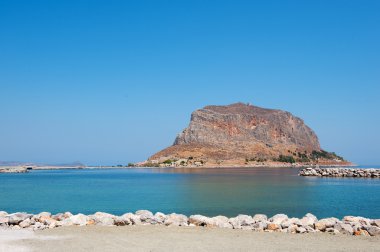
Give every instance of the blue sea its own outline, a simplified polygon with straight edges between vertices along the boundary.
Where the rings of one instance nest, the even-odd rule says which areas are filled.
[[[142,209],[146,209],[155,212],[159,211],[165,213],[200,214],[208,216],[224,215],[231,217],[240,214],[252,215],[258,213],[263,213],[269,216],[279,213],[284,213],[293,217],[301,217],[309,211],[320,218],[333,216],[340,218],[346,215],[364,216],[371,218],[380,218],[380,179],[352,178],[333,178],[301,177],[297,175],[299,170],[295,168],[229,168],[207,169],[181,168],[142,168],[138,169],[36,170],[22,174],[0,174],[0,209],[9,212],[16,212],[23,211],[31,213],[38,213],[44,211],[55,213],[67,211],[88,214],[101,211],[119,215]]]

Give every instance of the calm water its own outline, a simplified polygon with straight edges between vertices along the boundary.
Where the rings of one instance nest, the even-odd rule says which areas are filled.
[[[279,213],[285,213],[291,216],[300,217],[309,212],[316,214],[319,218],[335,216],[340,218],[345,215],[358,215],[373,218],[380,218],[380,179],[325,178],[297,177],[298,169],[290,168],[243,168],[209,169],[175,169],[167,168],[161,169],[64,170],[46,171],[34,171],[24,174],[0,174],[0,210],[11,212],[22,211],[37,213],[42,211],[57,212],[70,211],[74,213],[82,212],[86,214],[101,211],[117,214],[143,209],[147,209],[153,212],[160,211],[166,213],[201,214],[209,216],[221,215],[232,216],[239,214],[247,214],[264,213],[268,215]]]

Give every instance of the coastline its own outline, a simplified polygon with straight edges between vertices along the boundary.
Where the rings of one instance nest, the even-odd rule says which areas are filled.
[[[299,169],[312,167],[313,168],[332,168],[357,167],[358,165],[350,163],[348,164],[299,164],[299,163],[291,165],[292,164],[274,164],[267,163],[263,164],[235,165],[219,165],[187,166],[162,166],[158,167],[154,166],[122,166],[124,167],[116,166],[60,166],[35,166],[31,167],[27,166],[0,166],[0,173],[25,173],[32,170],[63,170],[68,169],[72,170],[105,169],[120,169],[159,168],[195,168],[200,169],[204,168],[207,169],[230,168],[301,168]]]

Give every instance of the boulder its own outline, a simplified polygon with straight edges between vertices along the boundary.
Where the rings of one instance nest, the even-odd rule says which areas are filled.
[[[374,219],[374,221],[373,219],[371,224],[375,226],[380,227],[380,219]]]
[[[350,223],[352,225],[360,224],[361,225],[371,225],[371,220],[367,218],[362,217],[350,216],[345,216],[343,219],[344,222],[346,223]]]
[[[208,218],[205,221],[205,226],[210,227],[227,228],[233,228],[232,224],[230,223],[228,218],[224,216],[214,216],[216,217]]]
[[[89,216],[91,218],[95,221],[95,224],[105,226],[110,226],[114,225],[114,220],[116,217],[114,215],[102,212],[97,212],[93,215]]]
[[[44,224],[49,226],[50,225],[51,225],[56,222],[58,221],[50,217],[46,216],[42,216],[37,220],[40,222]]]
[[[326,230],[324,230],[328,233],[333,234],[336,235],[334,234],[339,234],[340,232],[338,230],[331,227],[330,228],[326,228]]]
[[[9,222],[9,217],[5,216],[0,216],[0,225],[7,225]]]
[[[266,229],[267,229],[268,223],[268,221],[262,220],[264,221],[256,222],[252,225],[253,230],[256,231],[262,231]]]
[[[189,218],[189,222],[190,224],[194,224],[196,226],[206,226],[210,221],[208,217],[201,215],[191,215]]]
[[[115,223],[114,218],[108,217],[104,217],[97,220],[99,221],[95,223],[98,225],[105,226],[113,226]]]
[[[72,216],[74,215],[70,212],[66,212],[63,214],[63,218],[66,219],[71,217]]]
[[[29,218],[24,220],[18,224],[21,228],[27,228],[31,226],[31,223],[32,225],[31,218],[30,220]]]
[[[281,229],[281,226],[278,224],[273,223],[269,223],[267,226],[267,230],[274,231]]]
[[[314,215],[310,213],[308,213],[304,216],[306,217],[311,218],[315,221],[313,222],[316,222],[318,221],[318,218]]]
[[[4,211],[0,211],[0,217],[4,217],[8,215],[8,213]]]
[[[297,231],[298,226],[294,224],[291,224],[291,225],[286,228],[288,229],[286,229],[288,233],[296,233]]]
[[[28,218],[31,218],[32,216],[31,214],[21,213],[13,213],[15,214],[11,214],[7,216],[9,219],[8,223],[11,225],[17,225],[21,222]]]
[[[315,227],[307,226],[303,226],[306,230],[308,233],[313,233],[318,232],[313,228]]]
[[[173,213],[168,215],[164,223],[167,226],[188,226],[188,217],[184,215],[180,214]]]
[[[284,214],[278,214],[276,215],[275,215],[269,219],[269,221],[275,224],[281,225],[280,224],[288,219],[288,216]]]
[[[366,229],[371,236],[380,236],[380,228],[376,226],[369,226],[367,227],[366,228]]]
[[[305,226],[314,227],[314,225],[316,220],[315,218],[304,216],[306,217],[303,217],[300,221],[302,225],[302,226],[307,227]]]
[[[58,221],[61,221],[65,219],[65,217],[63,213],[60,213],[53,215],[50,217]]]
[[[37,215],[38,218],[43,217],[50,217],[53,215],[49,212],[42,212]]]
[[[335,218],[326,218],[318,221],[314,224],[315,228],[316,229],[321,231],[325,231],[327,229],[325,228],[330,228],[335,226],[335,225],[339,220]]]
[[[165,221],[167,217],[164,213],[158,212],[153,216],[153,218],[154,222],[158,224],[163,224]]]
[[[302,233],[300,234],[305,233],[307,232],[305,228],[303,227],[298,227],[297,225],[296,232],[298,233]]]
[[[62,221],[62,226],[70,226],[74,225],[72,219],[71,221],[71,217],[69,218],[67,218]]]
[[[140,210],[136,211],[135,215],[139,216],[141,221],[144,223],[145,222],[150,222],[150,221],[153,217],[153,213],[147,210]]]
[[[367,232],[369,231],[363,230],[358,230],[354,232],[354,235],[357,236],[369,236],[371,235]]]
[[[112,220],[114,221],[114,225],[119,226],[124,226],[129,224],[124,220],[124,218],[117,216]]]
[[[121,217],[127,225],[139,225],[143,224],[141,222],[140,216],[136,215],[132,213],[127,213],[121,216]]]
[[[238,215],[237,218],[238,220],[240,225],[243,226],[250,226],[255,223],[255,222],[251,216],[247,215]]]
[[[47,228],[47,226],[39,222],[37,222],[33,225],[32,229],[33,227],[33,230],[42,230]]]
[[[334,229],[338,230],[339,232],[343,234],[347,234],[352,235],[354,231],[351,225],[345,223],[339,222],[334,225]]]
[[[294,225],[298,226],[302,226],[302,225],[301,221],[297,218],[291,218],[289,219],[288,219],[282,222],[281,224],[282,228],[288,228],[290,226]]]
[[[250,229],[254,228],[252,226],[255,222],[251,216],[245,215],[238,215],[237,217],[229,219],[229,223],[233,226],[234,229]]]
[[[71,221],[73,225],[85,226],[89,220],[90,218],[87,216],[83,214],[76,214],[78,215],[74,215],[69,218]]]
[[[262,214],[255,214],[253,217],[254,222],[256,222],[267,221],[268,219],[266,215]]]

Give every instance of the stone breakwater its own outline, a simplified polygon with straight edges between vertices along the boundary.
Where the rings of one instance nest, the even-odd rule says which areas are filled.
[[[25,167],[0,167],[0,173],[24,173],[28,172],[27,168]]]
[[[52,215],[50,212],[43,212],[38,214],[16,213],[9,214],[2,211],[0,213],[0,227],[8,229],[23,229],[38,230],[49,229],[67,226],[85,226],[90,225],[113,226],[140,225],[188,226],[192,227],[199,226],[210,228],[219,228],[240,229],[261,232],[273,232],[296,233],[302,234],[309,233],[326,232],[324,233],[369,236],[380,236],[380,219],[370,219],[362,217],[347,216],[340,220],[336,218],[331,218],[317,219],[317,217],[309,213],[302,218],[291,218],[284,214],[278,214],[269,218],[263,214],[257,214],[253,216],[245,215],[238,215],[237,217],[229,218],[224,216],[208,217],[200,215],[191,215],[190,217],[180,214],[173,213],[168,215],[158,212],[154,214],[146,210],[140,210],[134,213],[127,213],[121,216],[116,216],[111,214],[100,212],[90,215],[78,214],[74,215],[69,212]]]
[[[368,169],[346,168],[313,168],[309,167],[309,168],[302,169],[299,173],[300,176],[308,176],[329,177],[345,177],[366,178],[380,178],[380,169]]]

